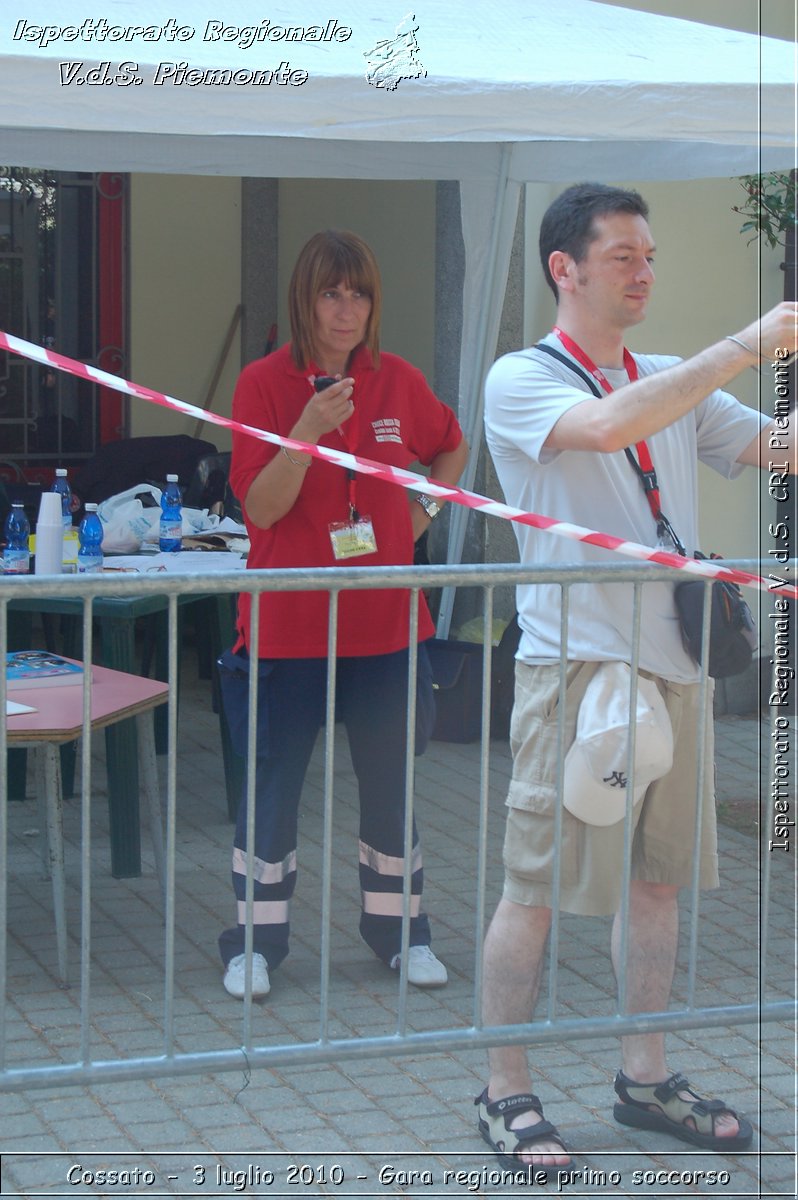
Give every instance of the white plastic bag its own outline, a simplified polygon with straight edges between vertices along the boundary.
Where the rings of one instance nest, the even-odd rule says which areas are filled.
[[[157,543],[159,535],[161,489],[149,484],[139,484],[109,498],[99,505],[98,514],[103,526],[103,552],[135,553],[143,543]],[[182,532],[184,536],[214,529],[219,523],[220,517],[209,514],[208,509],[184,508],[182,510]],[[143,495],[152,496],[156,506],[145,506],[139,498]]]
[[[139,484],[109,498],[98,505],[98,514],[103,527],[103,552],[132,553],[139,549],[143,541],[157,539],[161,514],[160,503],[161,493],[159,489],[149,484]],[[155,507],[145,507],[139,497],[144,494],[149,495],[155,500]]]

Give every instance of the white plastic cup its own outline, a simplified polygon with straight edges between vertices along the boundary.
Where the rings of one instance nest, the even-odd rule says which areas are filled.
[[[60,494],[48,491],[41,493],[40,500],[40,506],[38,516],[38,524],[54,524],[59,520],[63,526],[61,499]]]
[[[40,506],[36,529],[35,558],[35,573],[47,575],[61,574],[63,570],[64,531],[61,494],[50,492],[42,492],[40,499]]]

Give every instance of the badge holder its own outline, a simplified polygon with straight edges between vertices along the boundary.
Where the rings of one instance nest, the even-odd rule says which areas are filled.
[[[337,561],[364,555],[375,553],[377,546],[371,518],[367,516],[361,518],[355,513],[350,521],[333,523],[329,524],[329,532],[334,556]]]

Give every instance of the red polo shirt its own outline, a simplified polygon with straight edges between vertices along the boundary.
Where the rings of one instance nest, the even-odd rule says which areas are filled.
[[[329,524],[349,519],[347,471],[336,465],[315,459],[305,473],[300,493],[291,510],[266,531],[246,520],[251,546],[247,569],[332,566],[407,565],[413,562],[413,541],[408,492],[402,487],[358,473],[356,479],[356,507],[362,516],[372,518],[377,552],[335,563],[329,531]],[[456,449],[463,435],[453,412],[433,395],[421,372],[396,355],[381,353],[379,370],[362,346],[355,354],[347,375],[354,379],[355,437],[348,428],[346,444],[337,430],[323,437],[319,444],[406,469],[415,461],[428,466],[438,454]],[[295,366],[288,345],[246,367],[237,382],[232,413],[237,421],[288,437],[312,393],[311,377],[324,373],[313,363],[304,371]],[[261,597],[258,656],[262,658],[327,657],[328,593],[320,592],[265,592]],[[361,656],[395,652],[408,645],[409,594],[405,589],[342,591],[339,598],[338,655]],[[230,480],[233,492],[243,503],[254,479],[280,448],[234,432]],[[250,595],[239,595],[239,635],[249,649]],[[424,598],[420,596],[419,641],[431,636],[435,631]]]

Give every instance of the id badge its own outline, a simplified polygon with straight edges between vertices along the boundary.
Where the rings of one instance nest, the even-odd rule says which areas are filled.
[[[371,518],[366,516],[353,521],[334,523],[330,523],[329,530],[335,560],[342,560],[377,552],[377,546]]]

